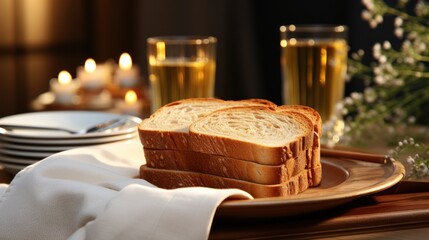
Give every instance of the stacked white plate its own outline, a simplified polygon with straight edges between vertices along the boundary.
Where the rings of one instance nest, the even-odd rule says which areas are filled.
[[[141,119],[131,116],[109,113],[86,111],[52,111],[50,112],[38,112],[21,114],[0,118],[0,164],[9,172],[15,173],[27,166],[56,153],[74,148],[114,142],[128,140],[138,136],[137,126],[141,121]],[[106,122],[115,122],[98,130],[98,131],[86,133],[71,133],[64,130],[75,131],[92,128]],[[28,129],[28,127],[47,128],[59,128],[65,130]]]

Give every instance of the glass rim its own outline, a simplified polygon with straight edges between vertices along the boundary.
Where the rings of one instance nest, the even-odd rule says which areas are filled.
[[[206,44],[215,43],[217,42],[217,38],[212,36],[192,36],[182,35],[178,35],[176,36],[156,36],[147,38],[147,43],[151,44],[155,44],[158,42],[163,42],[173,44],[185,44],[189,43],[194,44]]]
[[[293,24],[289,25],[283,25],[279,27],[280,32],[295,32],[306,33],[306,32],[310,33],[312,32],[317,33],[317,32],[321,33],[325,32],[326,33],[330,32],[333,33],[347,33],[348,29],[349,28],[345,25],[324,24],[301,24],[303,25],[297,24]]]

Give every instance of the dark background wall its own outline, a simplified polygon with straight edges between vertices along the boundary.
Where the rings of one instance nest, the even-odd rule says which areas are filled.
[[[271,0],[262,1],[254,0],[140,0],[127,0],[121,1],[105,0],[0,0],[0,70],[0,117],[31,110],[29,103],[40,94],[49,90],[48,81],[64,69],[69,71],[75,76],[77,66],[82,65],[87,58],[92,57],[99,63],[111,59],[117,62],[121,53],[126,51],[130,53],[135,63],[141,67],[143,78],[146,78],[146,37],[161,35],[211,35],[218,37],[216,96],[224,99],[265,98],[281,104],[281,86],[279,26],[290,24],[343,24],[349,26],[349,41],[351,52],[361,48],[368,51],[375,42],[384,40],[389,31],[372,30],[360,17],[362,8],[360,0],[322,0],[281,1]],[[348,84],[347,91],[354,89],[358,85]]]

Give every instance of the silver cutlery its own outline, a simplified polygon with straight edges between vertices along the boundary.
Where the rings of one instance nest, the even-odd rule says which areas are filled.
[[[90,133],[106,131],[106,130],[115,128],[123,125],[126,123],[126,119],[120,118],[116,118],[114,119],[113,119],[102,122],[90,127],[78,130],[72,130],[64,128],[58,127],[38,126],[24,125],[4,124],[0,124],[0,134],[4,133],[3,134],[15,129],[38,130],[62,131],[72,134],[86,134]]]

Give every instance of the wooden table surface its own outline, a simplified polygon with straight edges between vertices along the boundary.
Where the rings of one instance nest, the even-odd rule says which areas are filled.
[[[218,218],[215,216],[210,235],[210,239],[334,239],[354,240],[359,239],[428,239],[429,233],[429,182],[414,182],[402,181],[393,187],[376,195],[359,198],[349,203],[327,210],[303,215],[284,217],[258,219],[256,220],[246,219],[234,220]],[[0,168],[0,183],[9,183],[14,176]]]
[[[296,216],[254,220],[246,219],[232,221],[215,218],[210,235],[210,239],[327,239],[429,239],[429,183],[403,181],[391,188],[376,195],[359,198],[347,204],[319,212]]]

